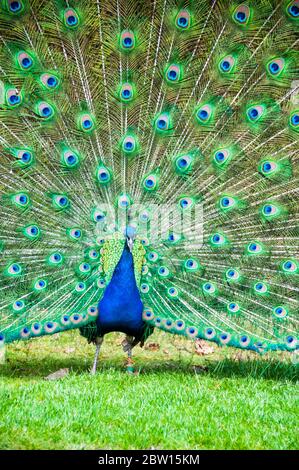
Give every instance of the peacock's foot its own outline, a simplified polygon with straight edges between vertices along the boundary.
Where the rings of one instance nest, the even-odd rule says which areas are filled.
[[[95,375],[96,373],[98,361],[100,350],[101,346],[103,342],[103,337],[100,337],[98,336],[95,341],[96,346],[96,350],[95,355],[93,366],[90,372],[91,375]]]
[[[129,357],[128,358],[126,364],[126,369],[127,373],[131,375],[135,373],[134,364],[133,360]]]
[[[93,367],[92,368],[90,371],[90,375],[95,375],[96,373],[96,369],[97,368]]]

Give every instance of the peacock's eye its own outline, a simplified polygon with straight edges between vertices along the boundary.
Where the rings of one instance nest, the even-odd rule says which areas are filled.
[[[185,168],[188,164],[188,163],[187,159],[182,157],[182,159],[181,157],[178,161],[178,166],[181,168]]]
[[[9,99],[9,103],[13,105],[15,105],[19,103],[20,103],[21,99],[20,101],[20,96],[19,96],[15,94],[14,94],[10,96]]]
[[[228,313],[237,313],[241,310],[240,309],[239,305],[235,302],[231,302],[227,305],[227,309]]]
[[[298,269],[298,265],[297,265],[296,261],[291,260],[287,260],[282,263],[283,272],[293,274],[297,273]]]
[[[279,208],[273,204],[271,203],[267,203],[263,205],[262,210],[262,215],[266,218],[270,219],[280,214]]]
[[[119,96],[122,102],[128,102],[133,100],[134,96],[134,92],[133,85],[129,83],[125,83],[121,85],[120,89]]]
[[[227,210],[233,208],[236,204],[236,200],[232,197],[228,196],[225,196],[220,199],[220,209]]]
[[[90,114],[86,113],[79,115],[78,120],[78,128],[84,132],[89,133],[94,129],[95,125],[94,119],[93,118]]]
[[[257,122],[264,116],[265,112],[265,106],[261,105],[253,105],[253,106],[248,107],[246,112],[248,121],[251,123],[255,123]]]
[[[120,45],[121,49],[125,52],[130,52],[135,46],[135,36],[133,31],[129,30],[125,30],[121,33],[120,38]]]
[[[21,158],[23,162],[27,162],[30,161],[31,158],[31,154],[28,152],[24,152],[21,157]]]
[[[124,210],[126,210],[131,204],[131,200],[128,194],[123,194],[117,198],[117,203],[118,207]]]
[[[31,240],[36,240],[40,237],[41,233],[41,232],[40,228],[36,225],[27,225],[22,230],[25,237]]]
[[[76,228],[71,228],[66,230],[66,232],[70,239],[74,241],[80,240],[82,236],[82,230],[79,228],[74,227]]]
[[[243,22],[245,21],[246,17],[245,13],[243,12],[237,12],[235,16],[238,21]]]
[[[201,109],[198,113],[198,117],[202,120],[206,120],[208,118],[208,114],[207,110],[203,109]]]
[[[52,90],[51,91],[58,87],[59,83],[59,79],[56,75],[48,73],[42,73],[40,77],[40,82],[42,86],[48,90]]]
[[[233,70],[235,63],[235,58],[234,60],[233,56],[226,56],[220,61],[219,66],[220,72],[224,73],[225,74],[230,72]]]
[[[239,279],[240,275],[238,271],[234,269],[230,269],[226,271],[226,277],[228,280],[235,281]]]
[[[175,298],[178,297],[179,293],[177,289],[174,287],[169,287],[167,291],[168,293],[171,298]]]
[[[125,47],[131,47],[133,42],[131,38],[130,37],[126,37],[125,39],[124,37],[123,43]]]
[[[294,113],[291,117],[291,124],[294,126],[292,127],[297,127],[299,124],[299,113]]]
[[[226,165],[230,160],[232,155],[231,154],[230,150],[225,148],[224,148],[217,150],[214,154],[213,158],[213,162],[217,167],[218,169],[222,169],[226,167]]]
[[[225,156],[223,152],[217,152],[215,156],[215,157],[218,162],[222,162],[225,158]]]
[[[254,242],[249,243],[247,247],[247,250],[249,254],[253,254],[253,255],[257,254],[261,254],[263,252],[263,248],[261,244],[257,242],[254,241]]]
[[[261,282],[258,282],[254,284],[254,291],[259,294],[266,294],[268,291],[268,287],[265,283]]]
[[[186,30],[190,27],[191,23],[191,17],[189,11],[185,9],[183,9],[179,11],[176,17],[176,21],[175,21],[177,29],[182,31]]]
[[[38,115],[46,120],[47,120],[53,117],[54,115],[54,108],[49,103],[45,102],[39,102],[37,105],[37,113]]]
[[[188,20],[184,17],[179,17],[177,22],[180,27],[186,27],[188,23]]]
[[[282,306],[278,306],[273,309],[273,314],[278,318],[285,318],[288,314],[288,312],[286,308]]]
[[[30,67],[32,65],[32,61],[31,58],[27,57],[26,57],[22,59],[21,62],[23,67],[26,68]]]
[[[240,26],[244,26],[248,24],[250,18],[251,12],[249,7],[245,4],[240,4],[242,5],[237,6],[234,11],[232,17],[235,23]]]
[[[294,19],[298,19],[299,17],[299,1],[297,0],[290,2],[287,7],[287,12],[290,17]]]
[[[264,172],[269,172],[271,170],[272,166],[270,162],[266,162],[263,164],[263,168]]]
[[[216,232],[216,233],[210,235],[209,240],[209,241],[213,248],[216,247],[223,247],[227,242],[227,240],[225,236],[221,233]]]
[[[54,77],[52,76],[48,78],[47,81],[48,86],[52,88],[53,87],[55,87],[57,83],[57,79]]]
[[[240,345],[243,346],[247,346],[249,344],[250,340],[250,338],[248,336],[244,335],[243,334],[240,338]]]
[[[214,294],[216,292],[216,288],[214,284],[211,282],[205,282],[202,286],[203,291],[208,294],[211,295],[209,294]]]
[[[12,13],[16,13],[20,11],[22,7],[22,6],[21,2],[17,1],[18,0],[14,0],[9,2],[9,8]]]
[[[101,171],[99,174],[99,179],[103,181],[106,181],[108,178],[108,173],[105,171]]]
[[[70,15],[67,20],[67,23],[72,26],[76,24],[77,22],[77,20],[75,16],[74,15]]]
[[[187,199],[182,199],[180,202],[180,204],[183,209],[187,208],[189,204]]]
[[[283,70],[285,66],[285,60],[281,58],[277,58],[272,60],[267,63],[267,70],[271,77],[278,77],[281,73]]]
[[[149,174],[151,175],[147,175],[143,180],[143,186],[145,190],[149,191],[153,191],[158,189],[158,178],[156,174]]]
[[[33,55],[30,53],[23,51],[21,51],[17,53],[16,58],[19,66],[22,71],[27,72],[31,70],[33,68],[34,64]]]
[[[14,194],[12,197],[12,201],[18,208],[23,209],[27,208],[29,206],[30,202],[29,196],[24,193],[20,192],[21,193]]]
[[[253,109],[250,109],[248,113],[251,119],[253,119],[257,118],[258,114],[258,110],[255,108],[251,108]]]
[[[59,210],[63,210],[69,207],[70,206],[70,202],[68,197],[65,195],[57,195],[57,194],[52,196],[52,202],[54,209]]]
[[[205,125],[209,123],[212,117],[212,107],[208,104],[207,104],[200,106],[196,111],[196,120],[198,124]]]
[[[165,72],[165,76],[166,82],[170,85],[174,84],[178,82],[179,82],[182,77],[182,69],[179,65],[175,64],[170,64],[167,68]]]
[[[171,129],[171,122],[169,113],[162,113],[156,117],[155,122],[155,126],[157,133],[163,134],[165,132]]]
[[[76,11],[72,8],[69,8],[64,11],[64,22],[65,26],[69,29],[76,29],[76,28],[79,24],[79,17]]]
[[[64,259],[61,253],[57,252],[54,252],[49,255],[47,260],[50,266],[56,267],[62,265]]]
[[[269,68],[272,73],[275,74],[279,71],[279,66],[276,62],[272,62],[271,64],[270,62]]]
[[[228,71],[230,67],[230,65],[228,61],[226,60],[224,60],[221,65],[221,66],[224,71]]]

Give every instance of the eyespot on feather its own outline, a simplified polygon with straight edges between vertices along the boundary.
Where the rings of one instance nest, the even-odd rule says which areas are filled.
[[[65,9],[63,13],[63,17],[64,25],[70,30],[78,29],[76,28],[80,25],[80,20],[78,15],[74,8],[68,8],[66,9]]]

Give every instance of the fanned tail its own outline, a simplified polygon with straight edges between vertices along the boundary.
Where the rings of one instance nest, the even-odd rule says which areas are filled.
[[[129,223],[137,228],[134,259],[136,276],[144,305],[144,322],[170,332],[261,352],[269,350],[293,350],[298,348],[298,151],[299,107],[295,97],[298,91],[298,31],[299,1],[260,0],[247,2],[158,0],[151,2],[112,0],[107,2],[82,0],[77,2],[24,0],[3,0],[0,21],[2,100],[0,112],[1,186],[0,339],[7,342],[79,327],[91,331],[97,314],[97,305],[119,259],[124,243],[123,228]]]

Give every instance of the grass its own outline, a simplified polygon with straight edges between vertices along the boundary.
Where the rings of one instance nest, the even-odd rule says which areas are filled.
[[[274,355],[270,357],[260,357],[250,353],[216,348],[213,354],[201,357],[195,354],[192,342],[157,331],[147,342],[158,344],[158,350],[135,348],[135,367],[140,370],[139,375],[129,376],[124,371],[124,356],[121,346],[122,337],[118,335],[108,335],[102,350],[98,374],[93,377],[89,375],[94,349],[76,331],[26,342],[15,343],[7,347],[6,361],[0,368],[0,449],[254,449],[294,449],[298,447],[298,390],[296,386],[296,367],[286,355]],[[45,376],[66,366],[71,372],[60,380],[44,381]]]

